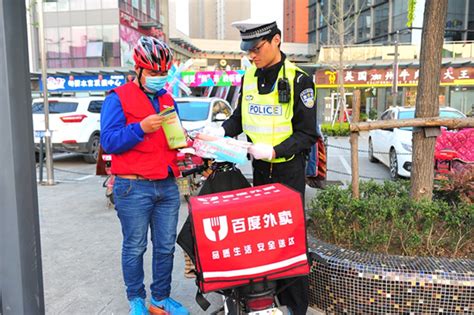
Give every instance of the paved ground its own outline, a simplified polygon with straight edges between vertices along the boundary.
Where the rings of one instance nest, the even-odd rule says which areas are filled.
[[[107,204],[102,185],[103,178],[94,176],[95,166],[83,162],[80,156],[63,155],[55,157],[55,178],[59,183],[54,186],[46,186],[38,185],[45,296],[46,314],[128,314],[128,306],[125,296],[120,264],[121,235],[119,222],[114,209]],[[221,298],[216,294],[209,295],[212,304],[208,312],[202,312],[194,300],[196,290],[193,280],[185,279],[183,275],[184,264],[181,249],[177,247],[172,287],[172,296],[189,308],[192,314],[207,314],[221,306]],[[330,147],[328,168],[344,173],[351,173],[346,168],[350,164],[349,151]],[[388,171],[378,164],[369,164],[361,153],[361,174],[387,177]],[[147,289],[150,281],[151,257],[148,250],[145,259]],[[330,144],[348,147],[348,138],[330,138]],[[349,176],[328,172],[329,180],[350,181]],[[180,213],[180,226],[186,217],[187,204],[183,201]],[[307,188],[307,202],[315,195],[315,189]],[[244,174],[250,174],[250,167],[247,165],[242,168]],[[360,140],[363,145],[365,140]]]
[[[45,295],[46,310],[47,314],[128,314],[128,305],[125,297],[120,265],[121,232],[119,223],[114,209],[108,205],[101,185],[104,178],[79,174],[74,174],[63,171],[55,171],[55,177],[59,183],[54,186],[38,186]],[[221,306],[221,297],[216,294],[207,295],[212,304],[207,312],[202,311],[194,300],[196,289],[193,280],[183,278],[184,265],[181,248],[177,247],[172,287],[172,296],[190,309],[191,314],[207,314]],[[55,161],[55,168],[65,170],[73,163],[82,168],[80,172],[92,172],[92,166],[84,164],[79,158],[73,157]],[[146,285],[148,289],[151,272],[150,268],[151,262],[150,247],[145,258]],[[187,211],[187,204],[183,199],[180,211],[180,226],[184,221]]]
[[[92,177],[82,181],[62,183],[52,187],[38,186],[39,200],[46,310],[47,314],[127,314],[128,310],[121,273],[120,260],[121,237],[120,226],[114,209],[108,206],[101,186],[102,178]],[[176,249],[172,296],[189,308],[192,314],[204,314],[194,301],[195,287],[193,280],[188,280],[183,277],[184,266],[181,248]],[[146,255],[146,282],[148,288],[151,272],[150,247]],[[211,311],[220,306],[220,296],[214,295],[209,298],[214,302],[210,309]],[[186,205],[183,200],[180,218],[180,225],[186,216]]]

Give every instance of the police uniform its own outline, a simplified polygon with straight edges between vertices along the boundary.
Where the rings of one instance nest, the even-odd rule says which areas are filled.
[[[255,186],[271,183],[283,183],[293,188],[301,193],[304,205],[306,154],[317,139],[314,83],[310,77],[287,59],[281,51],[281,61],[267,68],[257,69],[254,65],[247,69],[242,79],[241,92],[237,107],[233,114],[223,125],[226,136],[236,136],[244,132],[253,143],[264,143],[273,146],[275,153],[275,158],[270,160],[253,160],[253,182]],[[281,303],[290,307],[294,314],[305,314],[308,306],[308,277],[295,278],[279,280],[279,287],[286,287],[279,297]],[[277,34],[278,29],[276,22],[262,23],[248,20],[232,24],[240,30],[242,39],[241,50],[249,50],[253,48],[265,37]],[[290,98],[287,103],[279,102],[278,92],[279,82],[282,78],[287,80],[290,92]]]

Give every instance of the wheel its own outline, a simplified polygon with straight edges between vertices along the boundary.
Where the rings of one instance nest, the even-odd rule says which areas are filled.
[[[374,157],[373,152],[373,145],[372,140],[373,139],[369,138],[369,142],[368,155],[369,161],[373,163],[377,163],[379,161]]]
[[[84,160],[88,163],[96,163],[98,159],[100,140],[100,138],[98,134],[93,134],[89,140],[88,144],[87,145],[87,152],[85,156],[84,154]]]
[[[390,176],[392,180],[399,178],[398,171],[398,164],[397,155],[395,149],[392,148],[390,151],[389,156],[389,160]]]

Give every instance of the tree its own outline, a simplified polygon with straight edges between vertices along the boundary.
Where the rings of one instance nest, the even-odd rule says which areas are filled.
[[[442,50],[444,38],[444,32],[447,8],[447,0],[426,0],[425,4],[420,56],[420,73],[417,91],[415,115],[416,118],[436,117],[439,116],[439,106],[438,101],[440,70],[442,58]],[[411,176],[411,195],[415,200],[426,199],[431,200],[432,196],[434,176],[434,152],[436,140],[436,133],[433,133],[433,128],[422,128],[413,130],[413,152]]]
[[[334,63],[326,64],[332,71],[337,73],[337,84],[338,88],[337,107],[339,110],[339,121],[343,122],[346,103],[344,80],[344,71],[346,67],[344,55],[345,46],[354,42],[354,24],[357,19],[360,12],[355,10],[353,1],[341,0],[334,0],[328,2],[331,7],[326,9],[331,12],[329,16],[325,18],[324,14],[321,15],[327,25],[328,33],[328,44],[333,46],[336,51],[336,55],[337,57]],[[321,4],[318,0],[318,11],[323,12]]]

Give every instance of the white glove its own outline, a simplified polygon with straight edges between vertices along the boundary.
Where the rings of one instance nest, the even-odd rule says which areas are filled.
[[[199,133],[216,137],[224,137],[225,133],[225,131],[223,127],[216,127],[209,125],[205,127],[204,127],[202,131]]]
[[[248,149],[248,153],[250,153],[254,158],[255,159],[264,159],[269,160],[273,159],[274,151],[273,146],[272,146],[268,144],[258,143],[260,144],[252,144]]]

